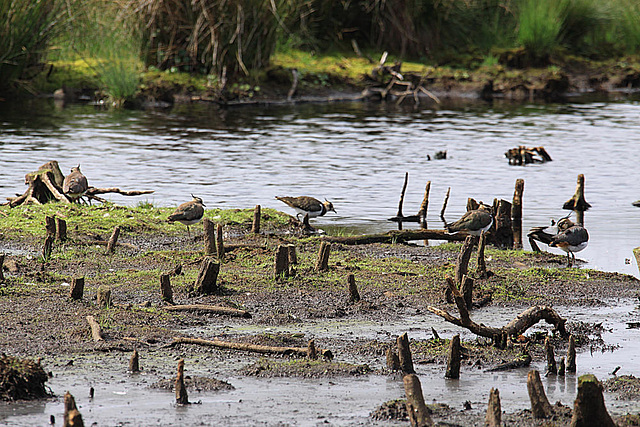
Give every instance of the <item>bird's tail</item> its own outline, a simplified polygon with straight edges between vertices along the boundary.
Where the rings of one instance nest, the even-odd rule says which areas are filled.
[[[553,241],[553,235],[544,231],[548,227],[533,227],[526,236],[528,237],[548,245]]]

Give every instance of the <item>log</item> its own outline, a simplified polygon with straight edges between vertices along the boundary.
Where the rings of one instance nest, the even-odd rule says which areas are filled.
[[[274,277],[276,280],[285,278],[289,276],[289,250],[287,246],[281,245],[276,250],[274,266]]]
[[[60,218],[57,217],[55,218],[56,222],[56,237],[58,241],[65,241],[67,238],[67,226],[66,221]]]
[[[607,411],[604,401],[602,384],[598,380],[593,374],[587,374],[579,377],[578,382],[578,391],[574,406],[570,427],[615,427],[616,425]]]
[[[80,300],[83,298],[84,282],[84,277],[75,277],[72,279],[72,283],[70,289],[70,298],[76,300]]]
[[[513,369],[517,369],[530,366],[532,359],[529,353],[526,352],[514,359],[514,360],[500,364],[492,368],[486,370],[486,372],[497,372],[509,370]]]
[[[188,398],[188,394],[184,382],[184,359],[180,359],[178,363],[177,373],[175,383],[175,387],[176,403],[182,405],[189,404]]]
[[[261,207],[260,205],[256,205],[254,209],[254,213],[251,231],[251,233],[255,234],[259,234],[260,232]]]
[[[455,270],[455,283],[459,288],[463,282],[463,276],[467,275],[468,269],[468,265],[475,242],[475,236],[468,235],[466,238],[462,246],[457,258]]]
[[[154,190],[122,190],[116,187],[100,188],[93,187],[89,187],[85,195],[91,198],[95,198],[93,196],[100,194],[115,193],[125,196],[136,196],[150,194],[154,193]]]
[[[204,252],[206,256],[212,256],[217,254],[215,232],[215,226],[214,222],[207,218],[203,218],[202,221],[203,226],[204,242]]]
[[[424,400],[424,398],[419,378],[414,374],[408,374],[403,377],[403,382],[407,401],[406,405],[411,427],[417,427],[432,426],[433,424]]]
[[[513,249],[522,249],[522,202],[524,187],[524,179],[517,179],[516,181],[511,211],[512,229],[514,245],[513,243]]]
[[[551,343],[548,335],[545,340],[545,350],[547,361],[547,374],[557,375],[557,369],[554,352],[554,347]]]
[[[449,234],[446,230],[428,229],[420,229],[418,230],[392,230],[386,233],[354,236],[323,236],[321,241],[350,245],[378,243],[403,243],[408,241],[421,240],[435,240],[458,241],[464,241],[468,235],[465,231],[453,234]]]
[[[350,297],[350,302],[353,303],[360,301],[360,297],[356,283],[354,274],[349,274],[347,277],[347,281],[348,289]]]
[[[220,264],[214,257],[205,257],[201,265],[199,273],[195,282],[195,289],[198,294],[214,294],[218,292],[219,288],[217,284],[217,279],[220,268]]]
[[[116,226],[113,231],[108,241],[107,245],[107,249],[106,249],[108,254],[113,254],[115,251],[115,249],[120,232],[120,226]]]
[[[319,249],[318,256],[315,267],[316,272],[325,271],[329,269],[328,263],[330,254],[331,244],[326,241],[322,241]]]
[[[134,349],[133,353],[130,359],[129,368],[129,372],[136,373],[140,371],[139,364],[139,357],[138,353],[136,349]]]
[[[415,373],[413,365],[409,342],[407,333],[405,332],[397,338],[397,347],[401,371],[406,375]]]
[[[501,406],[499,394],[499,390],[497,389],[491,388],[489,396],[489,400],[486,414],[485,419],[485,426],[492,427],[501,427]]]
[[[460,340],[460,335],[455,335],[450,342],[449,351],[447,362],[447,367],[445,375],[445,378],[456,379],[460,379],[460,367],[462,350]]]
[[[579,174],[577,178],[577,183],[576,190],[574,194],[568,201],[564,203],[563,208],[567,210],[572,210],[576,212],[576,224],[580,225],[584,225],[584,212],[592,206],[585,200],[584,194],[585,178],[583,174]]]
[[[173,293],[170,281],[170,276],[167,274],[162,274],[160,277],[160,285],[162,298],[162,301],[173,304]]]
[[[100,240],[91,240],[93,241],[79,242],[74,242],[74,244],[81,246],[89,246],[93,245],[104,246],[108,246],[108,241]],[[139,247],[129,243],[125,243],[117,242],[113,245],[116,246],[120,246],[128,248],[134,250],[140,250],[140,248]]]
[[[189,304],[187,305],[174,305],[163,307],[167,311],[196,311],[212,313],[221,315],[225,315],[234,317],[251,318],[251,314],[247,311],[243,310],[226,307],[202,304]]]
[[[112,304],[111,297],[111,288],[106,285],[99,285],[97,292],[97,302],[98,307],[104,308],[108,308]]]
[[[92,337],[94,341],[103,341],[104,337],[100,326],[92,315],[87,315],[86,319],[90,326],[91,330]]]
[[[569,341],[567,353],[567,358],[566,371],[571,373],[575,373],[577,369],[576,364],[576,358],[575,339],[573,335],[569,336]]]
[[[528,373],[527,380],[527,387],[531,405],[532,415],[534,419],[549,418],[553,413],[553,409],[546,396],[540,377],[538,370],[532,370]]]
[[[225,249],[223,239],[223,225],[218,223],[216,226],[216,244],[217,258],[220,260],[224,259]]]
[[[386,352],[386,363],[387,369],[388,369],[393,372],[399,371],[401,368],[399,358],[397,352],[391,347],[389,347]]]
[[[273,354],[293,356],[306,357],[308,353],[308,348],[290,347],[281,347],[258,345],[253,344],[232,342],[215,339],[211,340],[207,340],[195,338],[179,337],[174,337],[170,346],[174,346],[178,344],[192,344],[234,350],[253,352],[263,354]],[[330,350],[316,349],[317,352],[327,359],[332,359],[333,356]]]

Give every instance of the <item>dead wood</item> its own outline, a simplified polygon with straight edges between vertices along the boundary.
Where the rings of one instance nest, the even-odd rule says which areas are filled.
[[[222,224],[218,223],[216,226],[216,244],[217,258],[220,260],[224,259],[225,249],[223,238],[223,228]]]
[[[462,350],[460,340],[460,335],[455,335],[450,342],[449,351],[447,362],[447,367],[445,375],[446,378],[455,379],[460,379],[460,366],[462,355]]]
[[[226,349],[253,352],[263,354],[273,354],[306,357],[308,353],[308,348],[292,347],[284,347],[268,346],[236,342],[222,341],[217,339],[211,340],[207,340],[195,338],[179,337],[174,337],[170,346],[174,346],[178,344],[192,344],[205,346],[209,346]],[[333,356],[330,350],[316,349],[317,352],[327,359],[332,359]]]
[[[289,251],[288,247],[284,245],[279,245],[276,251],[274,266],[274,276],[276,280],[283,278],[289,277]]]
[[[80,300],[83,298],[84,282],[84,277],[75,277],[72,279],[72,283],[70,289],[70,298],[76,300]]]
[[[466,304],[467,310],[472,310],[473,298],[474,280],[466,275],[463,275],[460,287],[460,291]]]
[[[178,363],[177,372],[175,383],[175,387],[176,403],[183,405],[189,404],[188,398],[188,394],[184,382],[184,359],[180,359]]]
[[[64,396],[64,406],[63,427],[84,427],[83,419],[77,408],[74,397],[67,391]]]
[[[522,201],[524,189],[524,179],[517,179],[516,181],[514,193],[511,210],[512,229],[513,239],[513,249],[522,249]]]
[[[116,247],[120,232],[120,226],[115,226],[113,231],[108,241],[107,246],[107,254],[111,254],[115,252],[115,247]]]
[[[298,82],[298,77],[299,73],[298,73],[297,69],[293,68],[292,70],[291,68],[292,78],[292,84],[288,92],[287,96],[287,100],[291,101],[297,90]]]
[[[545,340],[545,350],[547,361],[547,373],[549,374],[556,375],[558,371],[557,372],[557,367],[555,359],[554,348],[550,341],[548,335]]]
[[[512,204],[505,200],[494,199],[493,206],[494,217],[495,219],[489,238],[489,242],[499,248],[512,249],[514,240],[511,219]]]
[[[349,274],[347,277],[347,281],[348,289],[350,297],[350,302],[353,303],[360,301],[360,297],[356,283],[354,274]]]
[[[566,368],[565,357],[562,357],[559,363],[557,375],[560,376],[565,376]]]
[[[297,254],[295,245],[291,244],[290,244],[286,246],[288,251],[288,261],[290,265],[296,265],[298,262]]]
[[[315,270],[319,272],[321,271],[325,271],[329,269],[328,263],[330,254],[331,247],[331,243],[326,241],[322,241],[319,249],[318,256],[315,267]]]
[[[420,382],[418,376],[414,374],[408,374],[403,377],[403,381],[407,402],[406,404],[410,422],[412,427],[417,427],[432,426],[433,423],[430,417],[429,411],[426,406]]]
[[[260,232],[261,207],[260,205],[256,205],[254,209],[254,213],[251,231],[251,233],[255,234],[259,234]]]
[[[579,376],[578,383],[578,393],[575,402],[570,427],[614,427],[616,425],[608,413],[604,401],[602,385],[594,375],[590,374]]]
[[[318,357],[317,349],[316,349],[314,340],[309,340],[307,350],[307,358],[311,359],[312,360],[316,360]]]
[[[585,199],[584,194],[585,178],[583,174],[579,174],[577,178],[577,183],[576,190],[574,194],[568,201],[564,203],[563,208],[567,210],[572,210],[576,212],[576,223],[580,225],[584,225],[584,211],[588,210],[591,206]]]
[[[162,274],[160,277],[160,286],[161,290],[162,300],[168,303],[173,304],[173,291],[171,285],[170,279],[170,275],[166,274]]]
[[[397,347],[401,371],[405,374],[411,374],[415,373],[413,365],[408,336],[407,333],[404,333],[397,338]]]
[[[500,364],[492,368],[486,370],[486,372],[497,372],[509,370],[513,369],[517,369],[530,366],[532,359],[528,352],[519,356],[515,359],[511,361]]]
[[[90,326],[91,330],[92,337],[94,341],[103,341],[104,337],[100,326],[92,315],[87,315],[86,319]]]
[[[486,266],[485,257],[484,255],[486,243],[486,235],[484,230],[479,237],[478,244],[477,257],[476,272],[476,276],[480,279],[484,279],[489,277]]]
[[[173,305],[164,307],[165,310],[170,311],[196,311],[205,312],[236,317],[251,318],[251,314],[247,311],[243,310],[226,307],[203,304],[191,304],[187,305]]]
[[[542,163],[552,161],[550,156],[544,147],[530,147],[521,146],[507,150],[505,156],[508,160],[510,165],[524,165],[534,163]]]
[[[104,246],[108,246],[108,241],[102,240],[91,240],[93,241],[79,242],[75,242],[74,244],[81,246],[85,245],[88,246],[95,245]],[[134,250],[140,250],[140,248],[139,247],[132,244],[118,242],[116,241],[114,245],[115,246],[120,246],[128,248]]]
[[[446,228],[446,223],[444,215],[448,202],[448,200],[450,196],[450,192],[451,188],[449,186],[445,197],[445,198],[443,202],[443,206],[442,206],[440,214],[440,218],[445,226]]]
[[[387,369],[388,369],[393,372],[399,371],[401,369],[400,367],[400,363],[398,355],[396,351],[391,347],[389,347],[386,352],[386,363]]]
[[[468,269],[468,264],[470,260],[471,254],[476,241],[475,236],[470,235],[466,237],[462,247],[458,255],[456,263],[455,272],[455,281],[457,286],[461,286],[463,282],[463,276],[467,275]]]
[[[427,228],[427,216],[429,200],[429,195],[430,191],[431,181],[428,181],[426,184],[424,196],[418,214],[419,220],[421,224],[422,228]]]
[[[220,268],[220,264],[214,257],[205,257],[202,263],[194,286],[197,294],[216,294],[219,290],[217,280]]]
[[[553,409],[546,396],[543,385],[540,378],[539,371],[533,370],[528,373],[527,382],[527,387],[531,405],[532,414],[534,419],[549,418],[553,413]]]
[[[56,223],[56,237],[58,241],[65,241],[67,238],[67,226],[66,221],[60,218],[56,217],[55,219]]]
[[[115,187],[103,188],[89,187],[85,195],[91,198],[99,194],[116,193],[125,196],[136,196],[154,193],[154,190],[122,190]]]
[[[445,230],[423,229],[418,230],[392,230],[386,233],[354,236],[323,236],[322,240],[328,242],[350,245],[380,243],[402,243],[415,240],[435,240],[458,241],[463,241],[469,234],[462,232],[450,234]]]
[[[96,304],[102,308],[106,308],[112,305],[111,296],[111,288],[106,285],[100,285],[97,291]]]
[[[567,358],[566,371],[568,372],[575,373],[577,369],[576,364],[576,358],[575,339],[573,335],[569,336],[569,341],[567,353]]]
[[[499,394],[499,390],[497,389],[491,388],[489,396],[489,400],[485,420],[485,425],[489,427],[501,427],[501,406]]]
[[[203,226],[204,242],[204,251],[205,255],[213,256],[217,254],[215,233],[215,223],[207,218],[203,218],[202,221]]]
[[[4,253],[0,253],[0,283],[5,280],[4,279],[3,265],[4,263],[5,255]]]
[[[139,364],[139,356],[137,350],[134,349],[133,353],[130,359],[129,367],[129,371],[133,373],[136,373],[140,371]]]

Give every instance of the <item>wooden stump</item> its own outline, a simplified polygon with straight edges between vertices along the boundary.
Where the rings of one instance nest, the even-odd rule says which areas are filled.
[[[204,242],[204,252],[206,256],[212,256],[217,254],[215,232],[215,224],[211,220],[207,218],[203,218],[202,222],[203,226]]]
[[[107,253],[112,255],[115,251],[115,249],[120,232],[120,226],[116,226],[113,231],[109,239],[107,246]]]
[[[180,359],[178,363],[177,374],[175,382],[175,387],[176,403],[184,405],[189,404],[187,391],[184,382],[184,359]]]
[[[468,311],[472,309],[473,296],[474,280],[467,276],[465,274],[462,278],[462,282],[460,286],[460,292],[464,299]]]
[[[296,265],[298,262],[297,254],[295,245],[291,244],[290,244],[286,246],[288,251],[288,259],[289,265]]]
[[[487,411],[485,419],[485,425],[489,427],[501,427],[501,406],[499,394],[499,390],[492,388],[489,395],[489,399]]]
[[[254,213],[251,231],[251,233],[255,234],[259,234],[260,232],[261,207],[260,205],[256,205],[254,209]]]
[[[46,234],[55,236],[56,234],[56,222],[54,217],[50,216],[46,216],[45,219],[45,226]]]
[[[492,235],[491,243],[500,248],[504,248],[509,249],[513,248],[514,242],[511,218],[512,204],[505,200],[499,200],[495,199],[493,205],[493,210],[495,217],[494,225]]]
[[[579,174],[577,178],[577,183],[576,190],[574,194],[568,201],[564,203],[563,208],[567,210],[572,210],[576,212],[576,224],[580,225],[584,225],[584,211],[588,210],[591,206],[585,199],[584,194],[585,178],[583,174]]]
[[[540,377],[539,372],[535,370],[533,370],[528,373],[527,384],[528,393],[530,398],[532,414],[535,419],[547,418],[553,414],[553,410],[546,396]]]
[[[455,282],[458,287],[463,283],[463,276],[468,273],[468,265],[475,243],[475,236],[468,235],[466,238],[458,255],[456,263],[455,272]]]
[[[201,267],[195,283],[195,289],[198,294],[216,294],[219,290],[217,283],[217,279],[220,267],[220,263],[213,257],[205,257],[201,265]]]
[[[432,426],[433,424],[426,406],[419,378],[414,374],[408,374],[403,377],[403,381],[407,400],[406,406],[411,426],[416,427]]]
[[[315,268],[316,271],[324,271],[328,270],[328,263],[330,252],[331,244],[327,242],[323,241],[321,243]]]
[[[311,359],[312,360],[316,360],[318,356],[318,354],[317,349],[316,349],[314,340],[310,340],[308,343],[307,352],[307,358]]]
[[[55,218],[51,216],[45,216],[45,225],[46,235],[45,240],[42,251],[42,256],[45,262],[49,260],[53,249],[53,244],[55,240],[56,232],[56,227]]]
[[[484,254],[485,250],[486,240],[486,235],[484,230],[479,237],[477,255],[477,259],[476,274],[478,278],[483,279],[487,278],[488,276]]]
[[[418,214],[419,220],[422,228],[427,228],[427,216],[429,200],[429,195],[430,191],[431,181],[428,181],[426,185],[423,200],[420,207]]]
[[[100,327],[100,326],[95,319],[94,316],[88,315],[86,319],[91,329],[92,339],[97,342],[98,341],[103,341],[104,339],[103,333]]]
[[[594,375],[590,374],[579,376],[578,385],[578,393],[574,404],[574,408],[570,426],[573,427],[614,427],[616,425],[608,413],[604,402],[603,389],[601,384]]]
[[[565,359],[566,358],[562,357],[559,364],[558,371],[558,376],[565,376],[565,370],[566,372],[565,363]]]
[[[545,350],[547,361],[547,373],[554,375],[558,374],[557,373],[557,367],[555,359],[554,348],[550,341],[548,335],[545,340]]]
[[[63,427],[84,427],[82,417],[77,408],[74,397],[67,391],[64,396],[64,418]]]
[[[460,335],[455,335],[452,339],[449,348],[449,353],[447,363],[447,367],[445,375],[446,378],[455,379],[460,379],[460,373],[461,351]]]
[[[130,359],[129,367],[129,371],[133,373],[136,373],[140,371],[139,364],[139,356],[137,350],[134,349],[133,353]]]
[[[440,213],[440,218],[442,222],[446,225],[446,222],[444,216],[448,202],[450,196],[450,192],[451,188],[449,187],[448,187],[447,193],[446,193]]]
[[[104,285],[98,286],[97,295],[97,305],[102,308],[108,308],[111,304],[111,287]]]
[[[285,278],[289,276],[289,251],[288,247],[284,245],[279,245],[276,251],[274,267],[274,277],[276,280]]]
[[[393,372],[399,371],[401,369],[398,355],[395,350],[391,347],[389,347],[386,352],[386,365],[389,370]]]
[[[55,219],[56,223],[56,237],[58,241],[65,241],[67,238],[67,226],[66,221],[60,218],[56,217]]]
[[[221,261],[224,257],[225,252],[224,249],[223,232],[223,228],[222,224],[217,224],[216,229],[216,242],[217,258]]]
[[[511,211],[512,228],[513,238],[513,249],[522,249],[522,200],[524,188],[524,179],[517,179],[516,181]]]
[[[407,332],[397,338],[397,344],[398,354],[400,365],[401,371],[405,374],[414,374],[415,372],[413,365],[409,342]]]
[[[571,373],[575,373],[577,369],[576,364],[576,356],[575,343],[575,339],[573,335],[569,336],[569,341],[567,353],[567,358],[566,371]]]
[[[355,280],[355,276],[352,274],[348,274],[347,279],[348,289],[350,297],[350,302],[353,303],[357,302],[360,300],[360,296],[358,290]]]
[[[76,300],[80,300],[83,298],[84,282],[84,277],[73,277],[72,282],[70,290],[70,298]]]
[[[162,301],[167,302],[173,305],[173,293],[170,281],[170,276],[167,274],[162,274],[160,277],[160,285],[162,297]]]
[[[0,282],[1,284],[3,280],[4,282],[4,277],[3,266],[5,258],[5,254],[4,253],[0,253]]]

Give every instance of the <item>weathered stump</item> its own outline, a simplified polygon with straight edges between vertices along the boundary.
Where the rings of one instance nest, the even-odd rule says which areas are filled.
[[[84,284],[84,277],[75,277],[72,279],[72,283],[70,289],[70,298],[76,300],[80,300],[83,298]]]
[[[560,362],[558,368],[558,376],[565,376],[566,367],[565,364],[565,359],[563,356],[560,360]]]
[[[260,232],[261,207],[260,205],[256,205],[254,209],[253,221],[252,224],[251,233],[255,234],[259,234]]]
[[[217,279],[220,267],[220,263],[213,257],[205,257],[201,265],[201,267],[195,283],[195,289],[198,294],[216,294],[219,290],[217,283]]]
[[[139,364],[139,356],[137,350],[134,349],[133,353],[130,359],[129,366],[129,372],[136,373],[140,371]]]
[[[397,344],[398,354],[400,365],[401,371],[405,374],[414,374],[415,372],[413,365],[409,342],[407,333],[404,333],[397,338]]]
[[[348,274],[347,279],[348,289],[350,297],[350,302],[353,303],[360,301],[360,297],[356,283],[354,274]]]
[[[386,352],[386,365],[389,370],[393,372],[399,371],[401,368],[399,358],[397,352],[391,347],[389,347]]]
[[[490,390],[488,406],[485,419],[485,425],[489,427],[501,427],[502,423],[501,422],[501,405],[499,393],[499,390],[493,388]]]
[[[45,216],[45,225],[46,235],[45,240],[42,251],[42,256],[45,261],[48,261],[50,257],[53,250],[53,244],[55,240],[56,232],[56,227],[55,218],[51,216]]]
[[[316,271],[325,271],[329,269],[328,262],[330,254],[331,244],[327,242],[323,241],[320,246],[316,263],[315,268]]]
[[[175,387],[176,403],[184,405],[189,404],[187,391],[184,382],[184,359],[180,359],[178,363],[177,374],[175,382]]]
[[[116,226],[113,231],[109,239],[107,246],[107,253],[112,255],[115,251],[115,247],[116,247],[120,232],[120,226]]]
[[[440,213],[440,217],[441,221],[445,224],[446,227],[446,222],[444,216],[448,202],[450,196],[450,192],[451,188],[449,186],[448,189],[446,193]]]
[[[575,339],[573,335],[569,336],[569,341],[567,353],[567,358],[566,371],[571,373],[575,373],[577,369],[576,364],[576,358]]]
[[[203,218],[202,222],[203,226],[204,242],[204,252],[206,256],[212,256],[217,254],[216,242],[215,233],[215,223],[207,218]]]
[[[446,378],[455,379],[460,379],[460,374],[461,350],[460,335],[455,335],[450,342],[448,359],[447,362],[447,367],[445,375]]]
[[[573,427],[614,427],[616,425],[608,413],[604,403],[603,388],[601,384],[594,375],[590,374],[579,376],[578,383],[578,393],[574,404],[574,408],[570,426]]]
[[[548,335],[545,340],[545,350],[547,361],[547,373],[549,374],[556,375],[558,371],[557,372],[557,367],[555,359],[554,348],[550,341]]]
[[[308,343],[307,352],[307,358],[311,359],[312,360],[316,360],[318,356],[318,354],[317,349],[316,349],[314,340],[310,340]]]
[[[463,276],[468,273],[468,265],[475,243],[475,236],[468,235],[466,238],[458,255],[456,263],[455,272],[455,282],[458,287],[463,283]]]
[[[289,275],[289,249],[286,245],[281,245],[276,249],[274,268],[274,276],[276,280],[288,277]]]
[[[108,308],[111,304],[111,288],[106,285],[99,285],[97,292],[97,305],[102,308]]]
[[[217,224],[216,229],[216,244],[217,258],[220,260],[224,259],[225,250],[224,249],[223,232],[223,228],[222,224]]]
[[[427,228],[427,216],[429,200],[429,197],[431,181],[428,181],[426,185],[423,200],[420,207],[418,214],[419,220],[422,228]]]
[[[58,241],[65,241],[67,238],[67,226],[66,221],[60,218],[56,217],[55,219],[56,223],[56,237]]]
[[[95,319],[94,316],[88,315],[86,319],[90,326],[92,337],[94,341],[103,341],[104,339],[103,333],[98,323]]]
[[[535,370],[533,370],[528,373],[527,384],[528,393],[530,398],[532,414],[535,419],[547,418],[552,415],[553,409],[546,396],[540,377],[539,372]]]
[[[564,203],[563,208],[567,210],[572,210],[576,212],[576,224],[580,225],[584,225],[584,212],[592,206],[585,200],[584,194],[585,178],[583,174],[579,174],[577,178],[577,183],[576,190],[574,194],[568,201]]]
[[[512,205],[509,201],[495,199],[493,205],[493,210],[495,217],[494,225],[493,229],[491,243],[500,248],[505,248],[509,249],[513,248],[514,242],[511,218]]]
[[[416,427],[432,426],[433,424],[426,406],[419,378],[414,374],[408,374],[403,377],[403,381],[407,400],[406,406],[411,426]]]
[[[160,284],[162,299],[162,301],[173,304],[173,293],[170,281],[170,276],[167,274],[162,274],[160,277]]]
[[[290,244],[286,246],[288,251],[288,259],[289,265],[296,265],[298,262],[297,254],[295,245],[291,244]]]
[[[513,238],[513,249],[522,249],[523,245],[522,242],[522,200],[524,188],[524,179],[517,179],[516,181],[511,211],[512,228]]]
[[[485,250],[486,242],[486,235],[484,231],[480,234],[478,242],[477,259],[476,274],[478,278],[483,279],[487,278],[488,276],[484,254]]]
[[[467,309],[471,311],[473,299],[473,293],[474,283],[473,279],[465,275],[462,278],[462,282],[460,286],[460,292],[464,299]]]
[[[77,408],[74,397],[67,391],[64,396],[64,418],[63,427],[84,427],[82,417]]]

